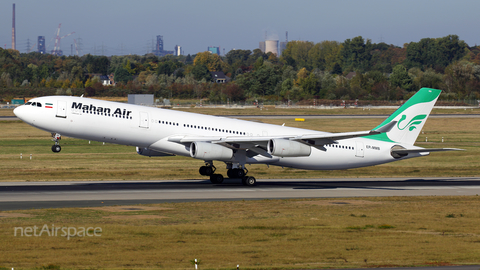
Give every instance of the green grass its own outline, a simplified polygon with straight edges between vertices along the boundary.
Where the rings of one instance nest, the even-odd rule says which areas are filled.
[[[51,142],[49,133],[36,129],[20,121],[0,121],[0,181],[35,181],[58,180],[150,180],[173,179],[205,179],[198,174],[198,168],[203,165],[203,161],[185,157],[147,157],[138,155],[134,147],[85,141],[64,137],[61,142],[62,153],[51,153]],[[259,165],[248,166],[249,174],[261,178],[297,178],[364,177],[431,177],[478,176],[480,153],[480,118],[433,118],[428,120],[416,145],[429,148],[452,147],[466,149],[466,151],[433,153],[426,157],[417,158],[373,167],[336,171],[313,171],[283,168],[273,166]],[[368,130],[380,123],[381,119],[308,119],[304,122],[296,122],[291,118],[285,119],[265,119],[261,121],[275,124],[315,129],[333,132]],[[219,173],[226,174],[225,166],[219,162],[215,162]],[[428,136],[428,142],[424,141]]]
[[[159,205],[118,207],[26,210],[6,212],[12,214],[29,214],[29,217],[0,217],[0,236],[4,245],[0,245],[0,266],[28,269],[53,266],[62,269],[115,269],[150,268],[183,269],[190,268],[192,259],[200,260],[201,269],[234,269],[238,263],[241,269],[293,269],[433,265],[478,264],[480,256],[480,214],[478,207],[480,200],[478,196],[466,196],[446,197],[429,197],[351,198],[342,200],[346,204],[338,204],[338,200],[323,199],[169,203]],[[14,227],[45,226],[62,227],[101,227],[102,232],[100,237],[83,237],[49,236],[45,234],[40,237],[14,236]],[[455,218],[446,217],[455,212]]]

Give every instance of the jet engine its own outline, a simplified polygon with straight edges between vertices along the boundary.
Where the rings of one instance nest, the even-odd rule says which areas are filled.
[[[192,142],[190,146],[190,156],[194,158],[205,160],[227,160],[233,158],[233,150],[229,148],[216,144],[205,142]]]
[[[273,156],[286,157],[296,157],[309,156],[311,152],[311,146],[300,143],[300,142],[282,139],[270,139],[267,145],[267,152]]]

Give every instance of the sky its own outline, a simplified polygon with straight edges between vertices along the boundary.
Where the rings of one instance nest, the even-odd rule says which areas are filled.
[[[173,50],[176,45],[181,46],[185,55],[206,51],[209,46],[221,47],[222,55],[233,49],[253,50],[259,47],[259,42],[265,40],[265,35],[281,42],[286,40],[285,34],[288,30],[288,40],[302,40],[317,43],[325,40],[342,41],[359,36],[369,39],[374,43],[384,42],[402,47],[404,43],[417,42],[423,38],[435,38],[456,34],[470,46],[480,45],[480,36],[476,27],[480,24],[480,1],[476,0],[405,0],[399,1],[377,0],[352,0],[348,1],[336,0],[299,0],[295,1],[279,0],[171,0],[167,1],[153,0],[84,0],[80,1],[62,0],[18,0],[12,1],[0,0],[0,47],[11,48],[12,38],[12,5],[16,3],[16,30],[17,50],[23,53],[27,51],[28,38],[31,46],[35,45],[38,36],[45,36],[47,50],[53,49],[56,30],[61,22],[61,36],[76,32],[60,41],[65,55],[70,55],[72,45],[76,39],[81,50],[81,54],[110,55],[136,54],[141,55],[151,52],[157,35],[163,36],[165,50]]]

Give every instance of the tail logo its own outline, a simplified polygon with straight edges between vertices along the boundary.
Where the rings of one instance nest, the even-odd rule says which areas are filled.
[[[400,125],[407,117],[406,115],[402,115],[400,120],[399,120],[397,124],[397,128],[400,130],[403,130],[408,127],[410,132],[417,128],[416,126],[422,123],[422,119],[423,120],[428,116],[426,115],[418,115],[412,118],[406,125],[401,128]]]

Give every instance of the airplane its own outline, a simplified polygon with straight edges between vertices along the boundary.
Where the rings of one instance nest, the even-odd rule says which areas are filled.
[[[59,141],[62,136],[123,145],[135,146],[138,154],[150,157],[155,157],[179,155],[203,160],[205,165],[199,168],[199,173],[204,176],[209,176],[213,185],[224,182],[224,176],[215,172],[214,160],[225,163],[228,177],[241,179],[244,186],[255,186],[256,178],[248,175],[247,164],[262,164],[312,170],[338,170],[377,165],[427,155],[431,152],[461,150],[453,148],[438,148],[430,149],[418,147],[414,144],[442,90],[422,88],[384,121],[372,130],[355,132],[333,133],[254,122],[250,121],[129,104],[72,96],[50,96],[34,98],[14,110],[14,114],[29,125],[51,133],[55,143],[52,147],[52,151],[57,153],[61,151]]]

